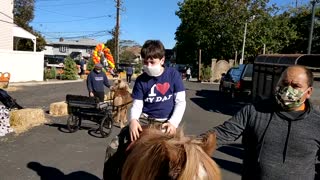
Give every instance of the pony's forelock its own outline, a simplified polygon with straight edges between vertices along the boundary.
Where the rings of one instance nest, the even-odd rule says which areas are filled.
[[[201,145],[202,141],[196,139],[191,137],[185,136],[181,129],[177,129],[177,133],[175,135],[171,135],[164,133],[160,130],[155,128],[145,128],[141,134],[139,139],[132,145],[130,152],[124,165],[122,171],[122,179],[138,180],[139,179],[148,179],[152,180],[157,179],[169,179],[188,180],[192,177],[199,179],[216,179],[220,179],[220,172],[216,163],[202,150]],[[208,173],[204,176],[199,174],[201,167]]]

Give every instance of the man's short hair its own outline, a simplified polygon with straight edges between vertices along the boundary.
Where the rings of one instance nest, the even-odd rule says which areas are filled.
[[[164,46],[160,40],[147,40],[142,47],[141,52],[141,57],[144,59],[153,59],[157,58],[162,59],[165,55],[165,50]]]
[[[295,65],[288,67],[284,72],[284,73],[287,72],[287,71],[289,68],[298,67],[304,70],[306,74],[308,82],[307,83],[309,87],[312,87],[313,85],[314,78],[313,73],[312,71],[304,66],[300,65]]]
[[[101,63],[96,63],[98,64],[95,64],[94,68],[97,69],[102,69],[103,67]]]
[[[309,69],[303,66],[305,70],[308,80],[308,86],[311,87],[313,86],[314,76],[313,77],[313,72]]]

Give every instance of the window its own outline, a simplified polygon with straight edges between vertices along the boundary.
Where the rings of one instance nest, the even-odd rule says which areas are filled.
[[[65,53],[67,52],[69,48],[66,46],[60,46],[59,49],[60,52]]]
[[[87,53],[91,54],[92,53],[92,49],[91,48],[87,48],[86,51]]]

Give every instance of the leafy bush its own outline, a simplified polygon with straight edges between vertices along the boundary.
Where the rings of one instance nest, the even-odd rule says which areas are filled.
[[[55,79],[57,74],[56,73],[56,67],[52,67],[50,68],[46,68],[44,73],[45,79]]]
[[[142,65],[143,64],[140,63],[136,64],[134,68],[135,68],[134,71],[135,74],[140,74],[142,69]]]
[[[70,57],[66,57],[64,63],[64,71],[62,75],[61,76],[62,79],[65,80],[76,80],[78,76],[77,77],[78,72],[76,64],[72,58]]]
[[[201,70],[201,75],[202,79],[200,80],[204,81],[208,81],[206,82],[210,81],[211,75],[212,75],[211,68],[210,66],[205,66],[207,67],[203,67]]]
[[[90,71],[94,69],[94,63],[92,58],[90,58],[87,63],[86,70]]]

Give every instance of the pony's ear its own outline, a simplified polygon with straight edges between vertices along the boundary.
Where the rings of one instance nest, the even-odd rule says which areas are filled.
[[[216,148],[216,134],[214,133],[209,133],[204,137],[203,137],[202,141],[203,141],[201,146],[205,153],[206,153],[210,156],[212,155]]]

